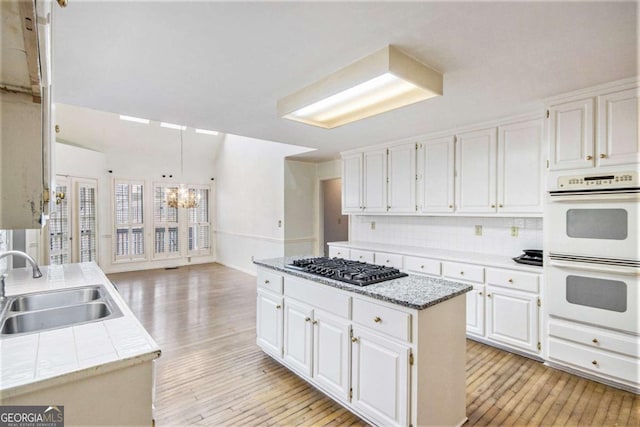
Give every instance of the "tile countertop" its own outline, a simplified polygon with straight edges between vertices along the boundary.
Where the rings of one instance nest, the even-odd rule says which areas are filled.
[[[253,261],[256,265],[272,269],[319,283],[370,297],[376,299],[415,309],[421,310],[470,291],[473,287],[469,285],[448,280],[416,275],[381,282],[366,286],[358,286],[287,268],[286,265],[291,263],[295,259],[305,258],[309,256],[296,256]]]
[[[8,297],[12,295],[77,287],[102,283],[122,312],[122,317],[34,333],[21,334],[16,336],[0,335],[0,398],[13,396],[107,372],[158,358],[161,350],[151,336],[146,331],[98,266],[92,262],[85,263],[45,266],[41,267],[43,278],[33,279],[30,267],[10,270],[6,282],[6,293]]]
[[[434,248],[407,246],[378,243],[351,241],[353,242],[344,241],[342,242],[329,242],[328,245],[357,249],[392,253],[409,256],[432,258],[446,261],[461,262],[489,267],[505,268],[527,272],[541,274],[543,273],[543,267],[515,263],[511,257],[500,255],[461,251],[457,251]],[[514,254],[515,257],[523,254]]]

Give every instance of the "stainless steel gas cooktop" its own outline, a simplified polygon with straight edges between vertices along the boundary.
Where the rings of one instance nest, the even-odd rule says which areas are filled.
[[[292,264],[288,264],[287,267],[293,269],[360,286],[365,286],[380,282],[409,276],[395,268],[377,265],[337,258],[317,257],[313,258],[309,258],[294,260]]]

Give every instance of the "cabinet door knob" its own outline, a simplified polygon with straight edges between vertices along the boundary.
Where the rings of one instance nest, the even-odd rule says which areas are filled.
[[[449,208],[452,209],[453,207],[453,205],[449,205]]]
[[[351,340],[353,343],[357,343],[358,341],[359,340],[355,337],[352,337]]]
[[[493,205],[492,203],[491,208],[495,208],[496,207],[494,203]]]
[[[602,159],[607,158],[607,154],[606,154],[603,153],[598,156]]]
[[[383,320],[380,317],[376,316],[377,317],[373,317],[375,318],[373,319],[375,323],[379,323]]]
[[[313,325],[317,325],[318,323],[317,319],[316,321],[315,319],[312,323]]]
[[[599,341],[597,338],[593,338],[592,341],[595,345],[596,344],[600,342]]]
[[[311,320],[311,318],[310,317],[306,317],[305,320],[305,322],[310,322]]]
[[[464,271],[460,271],[460,275],[464,275]]]
[[[421,265],[420,268],[423,269],[424,269],[424,265]]]
[[[276,309],[281,309],[281,305],[276,305]]]
[[[594,365],[598,365],[598,364],[597,360],[593,360],[591,363]]]
[[[264,280],[265,285],[266,284],[269,284],[270,283],[269,280]]]
[[[511,278],[509,278],[508,281],[509,283],[513,283],[513,279]]]
[[[491,294],[489,292],[487,295],[488,298],[491,298]]]
[[[503,204],[499,204],[499,206],[498,204],[499,208],[503,208]]]
[[[590,155],[587,155],[586,158],[586,160],[591,160],[594,158]]]
[[[481,291],[477,293],[479,294],[478,295],[482,296],[483,294],[483,292]]]

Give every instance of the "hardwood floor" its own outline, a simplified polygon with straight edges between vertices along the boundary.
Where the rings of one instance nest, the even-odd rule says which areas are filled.
[[[161,347],[164,353],[157,362],[156,383],[156,422],[158,426],[179,425],[316,425],[320,426],[363,425],[363,421],[352,414],[263,353],[255,344],[255,277],[215,264],[207,264],[171,270],[153,270],[109,275],[133,311]],[[640,401],[639,396],[546,367],[540,363],[472,341],[467,340],[467,425],[499,425],[640,426]]]

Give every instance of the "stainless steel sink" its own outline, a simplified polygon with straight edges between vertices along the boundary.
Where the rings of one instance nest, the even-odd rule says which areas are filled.
[[[22,313],[7,317],[2,326],[0,333],[5,334],[16,334],[40,331],[85,323],[103,319],[111,315],[112,312],[105,302],[94,302],[58,308]]]
[[[9,307],[9,311],[18,312],[40,310],[84,303],[86,303],[97,300],[101,297],[100,286],[91,286],[91,287],[41,293],[37,294],[30,294],[17,297],[13,299]]]
[[[93,285],[85,287],[14,296],[8,298],[0,314],[0,335],[10,335],[32,333],[120,317],[122,313],[103,285]]]

